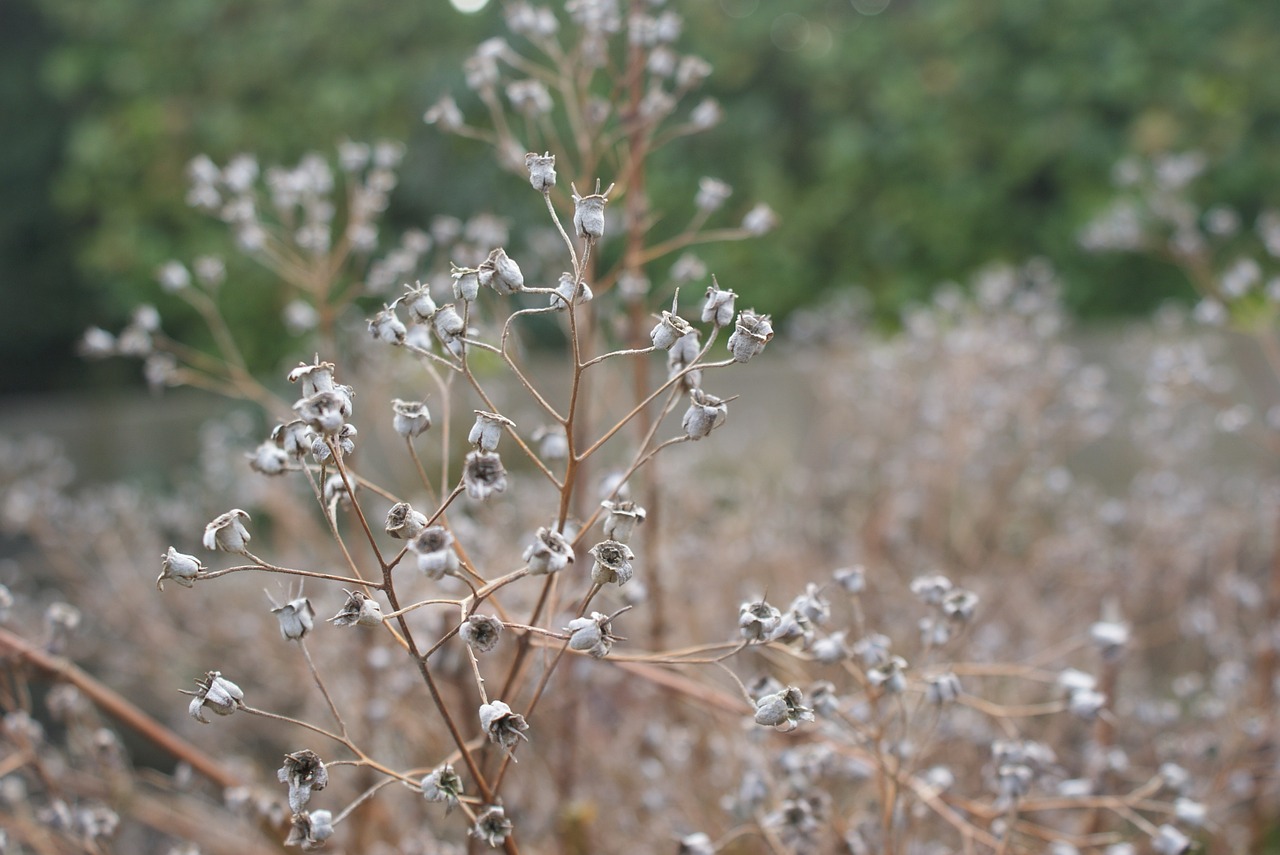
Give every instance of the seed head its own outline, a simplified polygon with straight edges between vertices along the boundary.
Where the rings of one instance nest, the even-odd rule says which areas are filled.
[[[744,363],[761,352],[774,335],[770,316],[757,314],[752,309],[744,309],[739,315],[735,326],[735,330],[728,340],[727,346],[736,362]]]
[[[636,526],[644,521],[646,517],[646,510],[631,501],[619,501],[606,500],[601,503],[607,512],[602,527],[605,538],[623,543],[629,543]]]
[[[525,732],[529,726],[522,715],[513,712],[507,704],[499,700],[480,705],[479,716],[482,729],[487,735],[490,741],[499,745],[510,754],[522,739],[528,741]]]
[[[504,492],[507,486],[506,471],[497,452],[475,450],[467,454],[464,462],[463,475],[464,484],[467,494],[473,499],[482,501],[494,494]]]
[[[728,326],[733,319],[736,295],[732,290],[720,289],[716,280],[713,275],[712,283],[708,286],[701,314],[701,322],[706,323],[712,323],[716,327]]]
[[[545,194],[549,192],[556,184],[555,156],[545,153],[540,156],[533,152],[525,154],[525,164],[529,172],[530,182],[534,189]]]
[[[393,428],[401,437],[410,438],[418,436],[427,431],[432,425],[431,415],[425,403],[420,401],[405,401],[397,398],[392,400],[393,412]]]
[[[385,531],[390,537],[397,539],[412,540],[426,528],[427,518],[424,514],[413,509],[408,502],[399,502],[389,509],[385,524]]]
[[[690,392],[691,403],[682,420],[682,427],[689,438],[696,441],[710,434],[711,431],[723,424],[727,417],[727,402],[696,388]]]
[[[636,557],[628,545],[614,540],[605,540],[593,546],[589,552],[595,560],[591,575],[593,583],[601,585],[609,583],[615,583],[620,586],[624,584],[633,577],[633,569],[631,562]]]
[[[218,715],[224,716],[232,714],[235,710],[243,705],[243,691],[235,684],[221,676],[220,672],[212,671],[206,673],[204,678],[196,681],[199,688],[196,692],[182,691],[193,696],[188,712],[191,716],[202,723],[209,723],[202,713],[206,708]]]
[[[335,626],[342,627],[357,625],[362,626],[377,626],[382,623],[383,618],[380,604],[374,599],[359,591],[345,591],[347,599],[342,608],[335,616],[329,619]]]
[[[429,579],[438,580],[447,575],[455,575],[460,567],[458,556],[453,547],[454,537],[450,531],[439,525],[434,525],[424,529],[409,542],[409,549],[418,555],[418,567]]]
[[[250,518],[248,513],[240,509],[234,509],[217,517],[206,526],[203,541],[204,548],[243,554],[246,550],[251,537],[241,520]]]
[[[577,235],[592,244],[603,236],[605,223],[604,214],[608,193],[612,191],[613,184],[601,194],[599,180],[596,181],[596,193],[584,197],[571,185],[573,191],[572,198],[575,204],[574,225]]]
[[[491,651],[497,645],[504,625],[501,620],[494,617],[477,614],[472,614],[460,627],[459,634],[466,643],[477,651],[484,653]]]
[[[540,527],[537,531],[533,542],[526,548],[523,557],[531,575],[543,575],[558,572],[574,561],[574,555],[572,547],[568,540],[559,532],[545,527]]]
[[[163,591],[163,582],[167,579],[171,579],[183,587],[192,587],[199,573],[205,569],[201,561],[194,556],[179,552],[171,545],[163,557],[162,572],[156,582],[158,590]]]
[[[470,431],[468,438],[469,443],[484,452],[495,452],[504,430],[515,428],[515,423],[500,414],[475,410],[476,420]]]
[[[446,763],[424,776],[420,784],[423,796],[427,801],[436,802],[445,802],[447,815],[458,805],[459,799],[463,792],[463,787],[461,779],[451,764]]]
[[[278,780],[289,787],[288,799],[291,811],[295,814],[301,813],[310,799],[312,792],[322,790],[327,786],[329,777],[324,764],[316,753],[308,749],[285,755],[284,765],[277,771]]]

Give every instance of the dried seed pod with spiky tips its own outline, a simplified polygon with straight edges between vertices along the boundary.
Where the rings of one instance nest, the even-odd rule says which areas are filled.
[[[604,213],[608,195],[613,189],[613,183],[601,194],[600,189],[600,180],[596,180],[596,192],[587,196],[581,196],[571,183],[572,197],[575,207],[573,223],[577,234],[591,245],[603,236],[605,223]]]
[[[188,711],[191,716],[202,723],[210,723],[203,715],[204,710],[208,709],[220,716],[230,715],[237,709],[243,706],[244,693],[238,686],[225,678],[217,671],[206,672],[205,677],[196,681],[199,689],[196,693],[182,689],[182,693],[193,696]]]

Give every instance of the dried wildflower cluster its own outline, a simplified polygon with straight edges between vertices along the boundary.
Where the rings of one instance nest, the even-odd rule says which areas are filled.
[[[544,224],[442,217],[385,245],[378,226],[404,152],[394,144],[342,143],[336,165],[309,155],[295,168],[261,170],[253,157],[191,163],[189,202],[227,222],[239,249],[281,275],[284,332],[300,337],[299,364],[268,383],[251,378],[218,309],[225,267],[214,257],[164,265],[158,281],[210,319],[219,353],[199,356],[163,336],[159,314],[144,307],[119,335],[90,330],[85,353],[142,357],[153,384],[192,384],[260,404],[270,429],[229,420],[207,430],[200,492],[168,503],[126,490],[69,498],[67,464],[46,444],[0,445],[0,525],[38,545],[81,607],[0,586],[0,649],[20,663],[2,694],[0,808],[35,852],[49,834],[76,851],[104,851],[124,820],[179,838],[161,819],[191,800],[251,821],[219,824],[211,851],[259,851],[258,826],[288,847],[392,853],[510,851],[1020,852],[1248,851],[1275,816],[1276,595],[1258,569],[1271,566],[1280,494],[1264,475],[1199,466],[1214,443],[1249,431],[1276,442],[1233,382],[1212,340],[1189,337],[1169,319],[1113,360],[1140,370],[1117,381],[1070,341],[1048,265],[984,270],[968,293],[952,287],[905,315],[902,334],[881,340],[832,309],[794,323],[798,368],[820,405],[776,472],[769,452],[717,461],[731,403],[725,376],[775,345],[772,318],[745,307],[691,255],[669,256],[707,238],[734,190],[711,176],[689,190],[692,224],[679,237],[646,246],[652,213],[637,176],[651,143],[711,128],[720,116],[714,100],[689,101],[711,69],[678,49],[681,17],[663,4],[573,0],[563,10],[509,3],[510,38],[483,42],[465,66],[468,96],[442,98],[425,117],[440,129],[493,144],[498,163],[548,212]],[[1189,260],[1235,227],[1226,209],[1200,214],[1180,196],[1200,164],[1177,158],[1120,174],[1148,208],[1089,231],[1089,246],[1150,247],[1152,223],[1173,227],[1176,257]],[[121,739],[97,711],[105,709],[183,762],[164,788],[131,774]],[[1266,260],[1225,266],[1204,286],[1234,320],[1261,304]],[[1078,469],[1077,451],[1121,441],[1135,476],[1119,486]],[[773,227],[773,212],[756,205],[714,237],[751,238]],[[44,703],[61,737],[42,728],[26,685],[41,670],[61,679]],[[82,657],[95,673],[140,674],[123,695],[57,656]],[[531,356],[536,329],[565,342],[553,357]],[[138,649],[79,643],[88,631],[136,640]],[[170,724],[127,714],[144,697]],[[597,95],[618,79],[639,82],[611,101]],[[218,786],[222,808],[201,795],[201,778]],[[1273,224],[1263,215],[1258,232],[1271,256]],[[160,568],[153,593],[137,556]],[[475,105],[489,112],[485,128],[466,119]],[[595,171],[630,162],[609,184]],[[85,786],[83,769],[113,786]],[[110,801],[127,790],[132,813]]]

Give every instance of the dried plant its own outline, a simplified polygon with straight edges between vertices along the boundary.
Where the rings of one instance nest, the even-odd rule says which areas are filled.
[[[206,354],[164,336],[157,312],[143,308],[124,332],[90,331],[85,352],[142,357],[152,383],[197,386],[258,405],[271,429],[236,416],[207,428],[200,478],[164,499],[127,488],[76,492],[64,456],[40,439],[0,447],[4,527],[37,550],[48,577],[0,589],[3,720],[0,845],[33,852],[259,852],[284,846],[378,853],[505,852],[1122,852],[1249,851],[1275,821],[1273,536],[1280,496],[1266,477],[1205,464],[1236,400],[1200,340],[1130,342],[1152,370],[1114,381],[1071,342],[1048,264],[992,269],[907,314],[901,335],[879,339],[834,305],[794,321],[784,391],[811,398],[800,436],[787,436],[778,406],[742,426],[734,378],[774,340],[774,327],[685,255],[662,286],[649,281],[656,262],[700,242],[762,235],[774,217],[757,205],[736,226],[710,227],[730,189],[711,178],[700,183],[687,229],[653,243],[644,169],[656,147],[715,124],[715,104],[680,107],[711,69],[676,50],[680,17],[658,5],[574,1],[563,16],[521,3],[508,8],[511,42],[485,41],[465,69],[488,122],[472,125],[449,97],[427,112],[429,123],[492,145],[516,192],[540,194],[554,250],[540,249],[535,224],[440,219],[377,259],[378,227],[402,152],[396,145],[342,144],[336,174],[322,156],[262,172],[251,157],[192,163],[190,202],[225,219],[239,248],[280,275],[284,327],[299,334],[306,358],[274,382],[252,376],[220,307],[223,266],[212,259],[166,265],[159,280],[204,316],[218,350]],[[1079,451],[1123,438],[1129,480],[1088,471]],[[705,299],[685,318],[676,291],[696,281]],[[553,354],[532,347],[536,330],[564,344]],[[1141,396],[1116,395],[1112,382],[1139,384]]]

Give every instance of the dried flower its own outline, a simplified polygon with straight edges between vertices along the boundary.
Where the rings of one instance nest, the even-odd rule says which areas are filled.
[[[354,452],[355,448],[354,439],[358,433],[354,425],[345,422],[334,434],[327,436],[315,436],[311,445],[311,451],[317,463],[322,463],[332,456],[332,448],[336,447],[340,455],[348,455]]]
[[[478,296],[480,282],[478,269],[457,266],[451,264],[451,273],[454,298],[467,302],[474,302]]]
[[[538,447],[539,456],[545,461],[565,460],[569,452],[567,434],[562,425],[552,425],[550,426],[540,426],[533,431],[530,438]]]
[[[910,584],[910,591],[923,602],[929,605],[940,606],[945,595],[952,590],[953,584],[946,576],[936,575],[917,577]]]
[[[574,554],[571,544],[559,531],[541,526],[536,532],[534,541],[525,550],[523,558],[531,575],[542,575],[558,572],[574,561]]]
[[[823,664],[834,664],[847,658],[850,652],[847,645],[844,631],[838,631],[826,637],[819,639],[812,644],[811,651],[815,660]]]
[[[664,309],[659,320],[650,333],[650,338],[654,347],[664,350],[669,350],[681,339],[693,330],[691,325],[681,317]]]
[[[477,500],[486,500],[491,494],[504,492],[507,486],[506,471],[497,452],[474,450],[467,455],[464,461],[463,478],[466,491],[471,498]]]
[[[430,294],[430,286],[416,280],[414,287],[406,286],[406,293],[398,299],[406,306],[411,320],[415,323],[420,324],[429,323],[437,309],[436,305]]]
[[[605,540],[593,546],[589,552],[595,560],[591,573],[592,582],[599,585],[614,583],[621,586],[632,578],[633,570],[631,562],[636,557],[628,545],[612,540]]]
[[[507,704],[499,700],[480,705],[479,716],[482,729],[487,735],[490,741],[499,745],[510,754],[522,739],[528,741],[525,732],[529,726],[522,715],[513,712]]]
[[[565,309],[571,304],[579,304],[589,302],[593,299],[593,294],[585,279],[576,281],[572,274],[566,272],[561,274],[555,292],[550,298],[550,305],[557,309]]]
[[[393,428],[402,437],[407,439],[418,436],[427,431],[432,425],[432,419],[425,402],[417,401],[405,401],[397,398],[392,400],[393,412]]]
[[[728,340],[727,346],[736,362],[744,363],[761,352],[774,335],[770,315],[756,314],[752,309],[744,309],[738,316],[735,326],[735,330]]]
[[[288,378],[290,382],[302,381],[302,398],[308,398],[320,392],[333,391],[337,389],[334,379],[334,373],[335,367],[333,363],[318,361],[310,365],[303,363],[289,373]]]
[[[889,656],[873,668],[868,669],[867,674],[868,681],[873,687],[880,688],[888,694],[900,694],[906,687],[905,670],[908,664],[905,659],[899,656]]]
[[[368,323],[368,329],[373,338],[388,344],[403,344],[407,329],[397,316],[393,306],[385,306]]]
[[[471,830],[471,835],[483,841],[491,847],[497,848],[502,845],[513,829],[511,821],[506,818],[504,809],[498,805],[489,805],[477,814],[475,822]]]
[[[163,591],[163,580],[171,579],[183,587],[192,587],[196,578],[205,568],[201,561],[194,556],[179,552],[171,545],[163,557],[162,572],[156,580],[157,589]]]
[[[427,801],[436,802],[446,802],[446,814],[450,813],[458,805],[459,799],[463,792],[462,780],[451,764],[446,763],[424,776],[420,784],[423,796]]]
[[[491,651],[497,644],[504,626],[502,621],[494,617],[477,614],[472,614],[461,626],[459,632],[464,642],[479,652],[486,653]]]
[[[819,587],[813,583],[808,583],[804,592],[795,598],[790,607],[790,611],[801,617],[805,621],[817,625],[823,625],[830,617],[830,603],[822,596]]]
[[[545,194],[549,192],[556,184],[555,156],[545,153],[540,156],[533,152],[525,154],[525,164],[529,172],[530,182],[534,189]]]
[[[283,844],[288,847],[296,846],[305,851],[313,851],[322,847],[333,834],[332,815],[329,810],[318,810],[310,813],[304,812],[294,814],[291,819],[290,832]]]
[[[736,295],[732,290],[720,289],[714,275],[711,282],[707,289],[701,315],[701,322],[706,323],[713,323],[715,327],[725,327],[733,320]]]
[[[590,245],[603,236],[605,223],[604,214],[608,194],[613,188],[613,184],[601,194],[599,190],[600,183],[597,179],[596,193],[582,197],[571,183],[572,197],[575,207],[573,223],[578,236],[585,239]]]
[[[587,652],[591,657],[599,659],[604,657],[608,654],[617,638],[611,632],[611,622],[618,614],[608,615],[598,612],[594,612],[588,617],[580,617],[572,620],[566,628],[570,634],[569,647],[574,650]]]
[[[288,801],[291,811],[295,814],[301,813],[310,799],[312,792],[322,790],[327,786],[329,777],[324,764],[315,752],[308,749],[285,755],[284,765],[277,771],[278,780],[289,787]]]
[[[602,524],[603,533],[607,539],[613,540],[623,543],[629,543],[636,526],[645,520],[646,512],[644,508],[637,506],[634,502],[622,500],[615,501],[605,500],[601,504],[608,512]]]
[[[732,194],[732,187],[723,181],[711,177],[705,176],[699,179],[699,187],[695,200],[696,207],[701,211],[709,213],[719,209]]]
[[[1090,629],[1090,636],[1099,649],[1104,659],[1111,661],[1118,659],[1123,655],[1128,644],[1130,636],[1129,627],[1123,622],[1116,620],[1103,620],[1094,623]]]
[[[686,370],[695,363],[701,353],[700,333],[696,330],[692,330],[677,341],[668,351],[668,380],[680,376],[680,388],[684,391],[700,388],[702,373],[700,369]]]
[[[311,450],[315,435],[308,423],[300,418],[287,423],[279,424],[273,429],[269,438],[280,447],[290,458],[301,459]]]
[[[946,593],[942,599],[941,607],[944,614],[951,619],[959,621],[967,621],[971,619],[979,601],[978,595],[966,589],[957,588]]]
[[[200,691],[194,692],[183,690],[183,694],[193,695],[188,712],[193,718],[203,723],[209,723],[202,713],[206,707],[216,714],[224,716],[232,714],[235,710],[243,705],[243,691],[235,684],[221,676],[220,672],[210,670],[202,680],[196,680]]]
[[[381,606],[376,600],[360,591],[345,591],[347,599],[342,608],[335,616],[329,619],[335,626],[342,627],[357,625],[362,626],[379,626],[383,620]]]
[[[833,571],[833,579],[847,592],[853,594],[861,593],[865,588],[866,584],[865,575],[865,568],[861,565],[850,566]]]
[[[954,702],[963,692],[959,679],[953,672],[948,671],[941,674],[933,675],[926,678],[926,695],[930,703],[941,706]]]
[[[727,417],[727,402],[696,388],[690,391],[691,405],[682,418],[682,426],[687,436],[693,440],[698,440],[710,434],[711,431],[723,424]]]
[[[801,721],[814,721],[813,710],[803,706],[803,694],[797,687],[791,686],[781,691],[765,695],[756,701],[755,721],[762,726],[769,726],[785,732],[795,729]]]
[[[346,423],[352,412],[352,404],[350,396],[341,390],[319,392],[294,404],[294,409],[303,420],[315,431],[326,436],[336,435]]]
[[[263,475],[272,476],[283,474],[287,469],[289,461],[289,456],[279,444],[270,440],[265,440],[251,453],[246,454],[251,469]]]
[[[767,233],[778,225],[778,217],[768,205],[761,203],[755,206],[744,216],[741,226],[748,233],[759,236]]]
[[[271,612],[277,616],[282,637],[288,641],[301,641],[313,628],[315,613],[313,606],[306,597],[298,597],[283,605],[272,608]]]
[[[476,420],[468,435],[468,443],[485,452],[494,452],[504,431],[515,427],[515,423],[500,414],[475,410]]]
[[[740,606],[740,614],[738,623],[740,632],[745,639],[755,642],[767,641],[781,624],[782,616],[781,611],[761,599],[760,601],[745,603]]]
[[[456,574],[460,566],[457,554],[453,548],[454,538],[451,532],[440,525],[434,525],[424,529],[409,542],[409,548],[418,555],[418,567],[429,579],[438,580],[444,576]]]
[[[491,251],[485,262],[480,265],[478,274],[481,284],[491,288],[500,295],[508,295],[516,293],[524,289],[524,277],[517,263],[508,256],[502,247]]]
[[[241,520],[250,518],[248,513],[240,509],[234,509],[217,517],[206,526],[203,538],[203,544],[206,549],[244,554],[251,537]]]
[[[452,303],[447,303],[440,306],[432,316],[432,324],[434,333],[445,349],[456,357],[461,358],[464,351],[465,324],[461,316]]]
[[[389,509],[385,523],[385,532],[394,539],[412,540],[426,528],[427,518],[424,514],[413,509],[408,502],[398,502]]]

